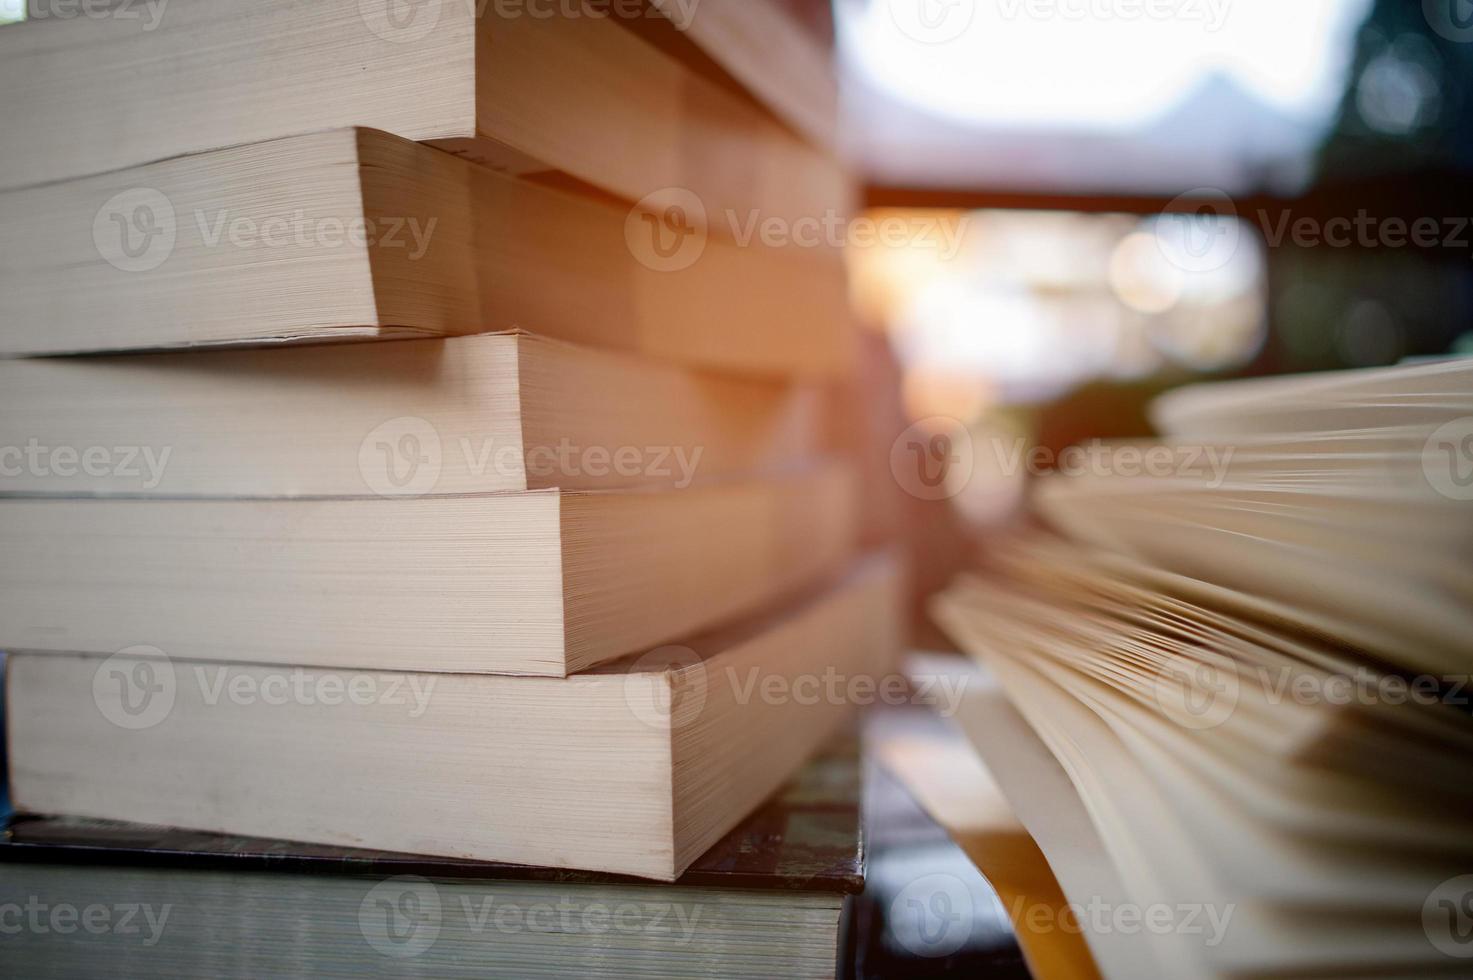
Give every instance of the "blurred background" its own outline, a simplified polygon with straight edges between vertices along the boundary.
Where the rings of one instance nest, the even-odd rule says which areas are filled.
[[[824,4],[805,5],[815,29],[832,31],[843,68],[848,152],[867,177],[866,205],[883,242],[850,240],[854,299],[867,327],[888,339],[900,366],[908,421],[944,430],[958,420],[971,430],[975,447],[1007,445],[1015,437],[1054,451],[1093,438],[1148,435],[1144,406],[1159,391],[1191,380],[1377,366],[1473,349],[1473,206],[1465,189],[1473,158],[1473,4],[1458,0],[1024,0],[837,0],[828,23]],[[1022,474],[980,450],[955,503],[973,523],[1001,520],[1021,493]]]

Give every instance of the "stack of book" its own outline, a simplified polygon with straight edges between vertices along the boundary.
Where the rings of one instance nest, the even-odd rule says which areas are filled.
[[[1090,474],[1046,479],[1037,496],[1037,513],[1048,526],[994,550],[985,571],[961,580],[935,603],[938,621],[991,668],[1021,719],[990,706],[973,712],[975,742],[1056,868],[1106,977],[1381,976],[1466,975],[1473,893],[1473,726],[1469,717],[1469,676],[1473,671],[1473,360],[1198,388],[1171,394],[1156,407],[1164,444],[1115,447]],[[1052,754],[1061,773],[1017,764]]]
[[[807,697],[805,680],[881,672],[897,649],[901,601],[894,562],[858,551],[856,467],[832,448],[827,396],[855,359],[840,248],[780,231],[847,215],[853,188],[830,150],[824,85],[800,99],[759,68],[776,56],[744,35],[735,8],[755,7],[789,47],[777,61],[805,79],[826,59],[780,7],[734,3],[558,5],[372,0],[196,0],[168,5],[105,4],[0,30],[0,553],[0,648],[9,651],[5,698],[12,806],[26,814],[134,822],[211,833],[674,880],[775,791],[847,718],[846,697]]]
[[[522,977],[613,976],[832,977],[849,954],[840,927],[865,884],[870,836],[888,827],[886,814],[866,798],[854,739],[840,739],[805,766],[787,787],[698,860],[674,886],[614,875],[413,856],[73,818],[38,818],[16,821],[0,847],[0,908],[12,908],[0,952],[8,976],[421,976],[478,978],[490,974]],[[92,909],[103,926],[60,932],[48,928],[53,909]],[[42,929],[24,928],[32,909]]]

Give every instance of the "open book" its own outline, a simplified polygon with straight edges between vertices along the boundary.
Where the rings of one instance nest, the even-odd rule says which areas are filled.
[[[1020,713],[1062,766],[1119,878],[1121,897],[1096,903],[1146,918],[1136,933],[1161,977],[1464,975],[1473,946],[1473,796],[1469,672],[1473,667],[1473,496],[1448,479],[1473,439],[1473,364],[1458,362],[1320,378],[1217,386],[1171,395],[1158,408],[1173,447],[1213,446],[1230,460],[1217,475],[1192,472],[1049,478],[1039,489],[1037,511],[1055,532],[1035,531],[993,549],[982,570],[958,582],[934,604],[936,617],[963,646],[986,661]],[[1106,916],[1083,928],[1118,933],[1122,918]]]

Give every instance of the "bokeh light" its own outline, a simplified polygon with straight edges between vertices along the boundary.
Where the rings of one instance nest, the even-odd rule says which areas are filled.
[[[1219,371],[1247,363],[1263,345],[1266,325],[1266,250],[1255,230],[1233,218],[1107,215],[1054,212],[982,211],[944,215],[962,228],[961,246],[953,257],[910,247],[850,249],[849,256],[856,303],[870,323],[889,332],[906,373],[907,408],[914,420],[942,414],[970,423],[997,407],[1045,403],[1093,380],[1138,380],[1169,372]]]

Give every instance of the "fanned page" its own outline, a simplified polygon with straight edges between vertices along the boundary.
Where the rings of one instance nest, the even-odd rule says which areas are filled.
[[[1419,915],[1422,899],[1446,876],[1431,865],[1419,876],[1396,867],[1396,857],[1379,848],[1357,868],[1358,851],[1340,852],[1267,830],[1228,796],[1216,793],[1175,759],[1168,744],[1141,733],[1119,714],[1123,703],[1094,691],[1088,701],[1078,697],[1089,685],[1060,687],[1061,671],[1039,672],[995,650],[985,656],[1012,699],[1065,769],[1127,886],[1129,908],[1169,910],[1175,918],[1171,931],[1152,944],[1165,964],[1160,970],[1125,976],[1218,977],[1296,972],[1340,976],[1372,964],[1379,971],[1437,968],[1443,955],[1425,941]]]
[[[1151,414],[1158,430],[1173,436],[1209,437],[1373,427],[1419,422],[1439,425],[1473,414],[1473,360],[1465,359],[1388,369],[1376,369],[1190,386],[1166,395],[1156,401]]]
[[[1138,768],[1130,766],[1106,726],[1056,690],[1035,681],[1029,668],[998,654],[987,660],[1016,706],[1063,766],[1124,882],[1128,908],[1146,909],[1152,906],[1170,906],[1172,913],[1202,919],[1209,908],[1227,914],[1219,905],[1219,893],[1192,840]],[[1159,976],[1176,978],[1213,977],[1225,975],[1210,962],[1216,957],[1208,943],[1222,934],[1194,936],[1174,930],[1163,934],[1151,933],[1155,953],[1162,966]]]
[[[1473,862],[1473,784],[1467,777],[1473,738],[1466,679],[1473,668],[1473,497],[1439,468],[1451,438],[1473,439],[1473,367],[1466,361],[1303,379],[1278,379],[1188,390],[1165,398],[1156,411],[1173,438],[1160,448],[1173,457],[1194,449],[1207,464],[1195,472],[1047,477],[1035,488],[1034,509],[1046,525],[988,545],[981,564],[935,601],[935,618],[962,646],[994,668],[1010,699],[1064,768],[1132,903],[1202,904],[1232,917],[1219,942],[1190,942],[1178,932],[1160,945],[1163,977],[1273,976],[1376,977],[1458,975],[1426,911]]]
[[[1473,571],[1465,561],[1473,543],[1468,501],[1438,483],[1436,448],[1443,431],[1391,411],[1384,429],[1249,436],[1246,447],[1218,437],[1196,447],[1204,458],[1219,461],[1214,471],[1155,476],[1054,477],[1043,480],[1034,498],[1039,515],[1070,537],[1139,559],[1165,570],[1341,622],[1341,629],[1394,665],[1415,672],[1458,674],[1473,671]],[[1437,372],[1473,382],[1473,375],[1457,365]]]
[[[1159,974],[1161,967],[1150,942],[1141,942],[1092,920],[1087,911],[1091,907],[1119,907],[1126,902],[1124,887],[1069,779],[1051,753],[1002,692],[989,672],[976,674],[960,704],[957,719],[1030,834],[1048,860],[1078,918],[1078,926],[1105,980],[1125,980]]]

